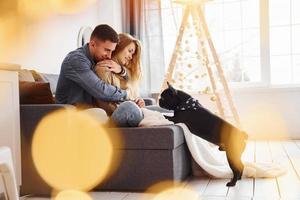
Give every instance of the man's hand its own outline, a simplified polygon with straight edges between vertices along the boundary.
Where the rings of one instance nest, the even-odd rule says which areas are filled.
[[[140,108],[145,107],[145,103],[143,99],[142,98],[138,98],[134,100],[134,101]]]
[[[97,68],[98,66],[101,67],[105,67],[107,71],[110,71],[117,74],[121,72],[122,71],[122,67],[114,61],[112,60],[104,60],[102,61],[101,61],[97,63]]]

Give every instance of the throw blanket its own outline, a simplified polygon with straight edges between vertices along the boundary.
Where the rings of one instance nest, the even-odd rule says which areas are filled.
[[[204,140],[190,132],[186,125],[182,123],[177,123],[178,126],[182,127],[187,145],[192,156],[198,165],[209,174],[214,177],[219,178],[231,178],[233,175],[231,170],[227,161],[225,152],[219,151],[217,146]],[[279,176],[284,174],[287,170],[282,166],[275,163],[262,163],[244,162],[245,167],[243,173],[243,177],[256,178],[270,178]],[[166,119],[160,112],[148,110],[143,108],[142,110],[144,114],[144,119],[140,122],[139,126],[150,126],[165,125],[174,124],[174,123]]]

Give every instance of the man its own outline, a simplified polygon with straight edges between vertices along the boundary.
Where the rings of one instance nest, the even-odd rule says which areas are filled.
[[[105,101],[112,101],[117,102],[126,100],[127,96],[127,92],[121,89],[106,83],[100,79],[98,77],[93,71],[96,64],[98,63],[107,67],[107,69],[126,78],[126,70],[111,59],[111,55],[115,48],[119,40],[118,35],[114,29],[107,25],[103,24],[97,26],[93,31],[89,43],[69,53],[64,60],[62,64],[56,91],[56,103],[63,104],[82,105],[86,105],[90,106],[94,105],[94,99],[99,99]],[[143,117],[139,107],[135,104],[130,104],[128,108],[128,102],[126,105],[126,109],[118,109],[114,112],[123,112],[115,114],[118,118],[113,120],[118,124],[130,124],[130,126],[136,126]],[[129,111],[132,117],[127,120],[126,116]],[[125,107],[121,103],[121,107]],[[128,123],[126,120],[132,121]]]
[[[57,103],[79,105],[77,104],[93,105],[93,98],[100,99],[107,101],[121,101],[126,99],[127,95],[126,91],[120,89],[114,86],[107,84],[98,78],[93,71],[93,69],[98,62],[106,62],[108,71],[109,70],[119,74],[123,68],[113,61],[107,61],[111,58],[111,54],[114,50],[118,42],[118,35],[109,25],[99,25],[93,30],[89,43],[78,49],[69,53],[64,60],[62,64],[56,92],[56,99]]]

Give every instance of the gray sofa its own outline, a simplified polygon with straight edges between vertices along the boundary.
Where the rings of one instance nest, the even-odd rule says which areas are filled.
[[[122,159],[120,165],[114,174],[94,189],[96,190],[113,190],[124,191],[128,190],[139,191],[143,191],[153,184],[164,180],[179,181],[186,179],[191,173],[191,158],[186,145],[181,127],[174,125],[166,125],[166,126],[123,128],[118,129],[124,140],[124,146],[121,148],[116,147],[118,152],[122,153]],[[45,115],[58,109],[63,109],[71,105],[48,104],[20,105],[21,143],[22,177],[21,195],[25,195],[29,194],[36,195],[50,195],[51,189],[41,178],[38,174],[33,164],[31,153],[31,146],[33,134],[36,127],[39,122]],[[153,100],[146,98],[146,104],[153,104]],[[157,106],[150,106],[149,109],[157,109]],[[56,84],[50,82],[50,85]]]

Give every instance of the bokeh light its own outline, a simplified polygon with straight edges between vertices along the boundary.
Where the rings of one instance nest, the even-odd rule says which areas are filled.
[[[109,170],[117,168],[111,165],[116,162],[112,160],[114,155],[113,148],[117,141],[116,137],[112,138],[96,119],[83,112],[79,112],[74,109],[64,109],[52,113],[41,120],[34,134],[32,146],[32,151],[34,163],[39,173],[44,180],[57,191],[67,190],[71,189],[75,190],[88,191],[97,185],[107,177],[112,172]]]
[[[96,2],[96,0],[1,0],[0,3],[0,52],[1,52],[0,57],[1,62],[8,60],[10,57],[15,55],[19,52],[24,51],[24,48],[29,45],[34,37],[32,34],[28,34],[30,25],[46,21],[50,16],[60,14],[74,14],[85,10]]]
[[[5,61],[5,57],[6,58],[11,54],[9,53],[15,52],[21,48],[22,48],[20,44],[20,36],[24,34],[24,27],[23,20],[18,16],[12,15],[8,15],[4,17],[0,17],[0,53],[1,51],[0,60],[1,62]]]
[[[181,200],[185,199],[192,200],[200,200],[200,195],[195,191],[189,188],[182,183],[180,183],[169,181],[165,181],[153,185],[146,191],[149,193],[155,193],[154,197],[150,199],[153,200]]]
[[[88,7],[92,5],[97,1],[95,0],[48,0],[51,2],[51,6],[52,6],[55,12],[60,13],[69,14],[73,14],[84,10]]]
[[[72,190],[67,190],[63,191],[57,194],[57,195],[54,200],[92,200],[92,198],[86,193],[80,191]]]
[[[242,120],[243,128],[248,132],[251,139],[276,139],[280,140],[289,138],[288,129],[286,122],[285,117],[277,108],[266,103],[254,103],[246,108],[245,108]]]
[[[48,16],[49,16],[49,14],[53,12],[51,8],[51,4],[50,4],[49,0],[38,0],[40,1],[32,0],[18,0],[18,14],[27,18],[28,21],[33,20],[41,20]]]

